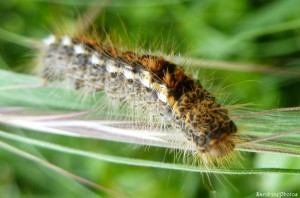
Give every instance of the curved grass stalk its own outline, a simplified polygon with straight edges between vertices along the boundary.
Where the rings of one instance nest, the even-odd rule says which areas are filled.
[[[94,188],[98,190],[106,193],[111,195],[115,197],[127,197],[117,192],[113,191],[98,184],[92,182],[79,176],[65,170],[46,161],[40,158],[23,151],[2,141],[0,141],[0,147],[3,149],[8,151],[25,158],[35,162],[43,166],[60,174],[65,175],[77,181]]]
[[[234,62],[222,61],[203,59],[188,57],[183,58],[180,56],[173,56],[163,55],[166,57],[171,60],[172,60],[181,65],[192,65],[197,68],[221,69],[225,70],[240,71],[259,72],[264,73],[280,75],[285,76],[296,77],[300,76],[300,70],[295,68],[291,69],[285,69],[268,65],[254,64],[238,63]],[[23,46],[27,48],[36,49],[40,48],[41,44],[39,40],[29,38],[15,34],[4,29],[0,27],[0,39],[17,44]],[[84,16],[82,17],[90,19],[85,21],[80,20],[77,26],[80,30],[76,29],[76,31],[82,32],[87,29],[87,27],[91,25],[92,21],[101,11],[103,5],[100,5],[95,8],[94,7],[89,11],[85,13],[92,16]]]
[[[33,130],[39,132],[78,137],[102,139],[113,141],[122,142],[147,146],[155,146],[175,149],[195,151],[195,149],[191,143],[185,140],[183,134],[176,132],[171,132],[167,130],[159,131],[149,131],[135,128],[130,121],[115,121],[80,119],[70,119],[70,118],[87,113],[90,111],[84,112],[72,113],[63,115],[59,114],[55,115],[18,116],[14,115],[6,116],[3,113],[10,114],[8,108],[1,111],[0,122],[15,127],[20,127]],[[267,152],[284,154],[296,157],[300,157],[300,146],[297,140],[298,136],[291,141],[280,140],[280,137],[288,137],[292,135],[299,134],[300,130],[293,130],[295,131],[279,132],[270,135],[266,135],[259,137],[254,136],[248,141],[237,146],[237,150],[252,152]],[[127,125],[132,127],[128,129],[123,129],[121,128]],[[23,112],[19,109],[18,113]],[[247,131],[242,133],[247,134]]]
[[[216,69],[220,69],[232,71],[239,71],[258,72],[286,76],[295,77],[299,77],[300,75],[300,70],[295,69],[284,69],[272,66],[266,65],[243,64],[243,63],[230,62],[220,61],[210,60],[191,58],[186,58],[176,57],[176,62],[180,63],[178,64],[183,64],[187,62],[187,63],[196,67],[203,68]]]
[[[40,41],[33,39],[28,38],[20,35],[9,32],[4,29],[0,28],[0,39],[3,40],[14,43],[18,45],[20,45],[29,48],[38,48],[36,47],[40,46]]]
[[[138,123],[133,124],[131,119],[126,116],[126,112],[120,112],[120,116],[125,116],[120,120],[115,120],[99,119],[99,115],[87,115],[84,117],[73,119],[77,116],[84,115],[88,113],[97,112],[97,110],[85,110],[88,109],[93,109],[97,102],[97,98],[92,98],[90,103],[82,101],[78,94],[72,92],[65,94],[65,90],[61,90],[39,87],[29,88],[33,85],[28,85],[28,89],[24,89],[24,83],[29,81],[33,83],[39,82],[36,78],[24,75],[1,71],[2,77],[16,80],[13,82],[1,81],[2,85],[0,89],[1,100],[19,105],[31,101],[25,106],[34,107],[40,109],[39,104],[43,104],[43,108],[48,106],[52,109],[58,109],[62,108],[63,112],[67,111],[71,108],[73,112],[65,114],[48,113],[44,110],[41,112],[30,109],[18,109],[20,110],[6,108],[1,111],[0,122],[8,124],[15,127],[21,127],[41,132],[52,133],[63,135],[94,138],[150,146],[155,146],[182,150],[187,151],[195,151],[193,145],[186,141],[182,134],[174,131],[170,132],[167,128],[154,131],[152,130],[139,128],[140,124]],[[299,107],[260,111],[238,109],[232,112],[234,118],[238,124],[242,126],[241,136],[251,137],[249,142],[237,146],[237,150],[252,152],[267,152],[291,155],[298,157],[300,156],[300,147],[296,143],[300,141],[299,132],[299,122],[300,118],[299,113]],[[14,97],[16,93],[22,95],[22,99]],[[60,103],[52,103],[59,100]],[[24,116],[15,116],[20,114]],[[51,93],[55,90],[55,94]],[[9,113],[10,109],[13,112]]]
[[[80,150],[59,145],[29,138],[23,137],[16,135],[10,134],[0,131],[0,137],[29,144],[39,147],[45,148],[57,151],[81,156],[88,157],[107,162],[120,164],[134,166],[139,166],[157,168],[175,170],[195,172],[204,173],[227,174],[236,175],[240,175],[247,174],[245,175],[259,174],[280,173],[284,174],[299,175],[300,171],[299,169],[292,169],[272,168],[268,168],[246,169],[242,168],[240,169],[236,168],[224,169],[209,169],[203,168],[196,166],[177,164],[164,163],[160,162],[144,160],[121,157],[96,153],[93,152]]]

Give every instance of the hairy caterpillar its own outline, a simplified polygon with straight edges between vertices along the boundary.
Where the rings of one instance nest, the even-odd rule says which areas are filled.
[[[276,124],[279,125],[278,119],[271,119],[271,121],[267,122],[265,121],[268,119],[264,120],[259,115],[258,117],[259,113],[253,113],[252,118],[253,118],[252,122],[249,122],[251,114],[249,116],[247,113],[244,112],[240,113],[236,113],[236,115],[229,117],[236,123],[239,128],[239,132],[249,135],[253,135],[253,137],[260,136],[258,135],[264,136],[262,135],[268,135],[265,133],[260,134],[259,132],[265,132],[267,127],[271,131],[275,123]],[[274,97],[274,95],[270,94],[270,91],[268,91],[267,86],[270,83],[266,83],[264,80],[261,84],[260,88],[257,88],[257,90],[263,89],[263,92],[257,92],[256,95],[254,93],[254,96],[246,94],[244,93],[249,93],[252,91],[247,89],[249,88],[240,88],[240,90],[235,95],[238,97],[248,97],[248,100],[245,101],[254,101],[259,104],[264,103],[264,101],[268,99],[268,101],[272,100],[280,100],[278,99],[273,99]],[[239,127],[245,123],[249,123],[249,125],[255,126],[255,131],[252,126],[252,128],[250,128],[254,130],[248,130],[248,131],[242,128]],[[243,78],[239,80],[243,81],[246,79],[252,79],[253,76],[247,76],[250,72],[245,75],[246,74],[241,75],[243,76]],[[199,27],[195,25],[191,28],[187,28],[191,30],[193,28],[195,30],[203,31],[203,28],[197,28],[195,27]],[[197,178],[196,181],[201,180],[198,174],[192,174],[194,175],[190,177],[194,177]],[[85,40],[89,43],[89,39],[84,39],[76,38],[81,41],[78,43],[82,43]],[[261,95],[263,96],[264,93],[267,99],[264,100],[260,99],[264,97],[257,97],[256,96],[257,95]],[[239,115],[244,115],[242,114],[247,114],[246,115],[244,118],[245,120],[242,122],[239,120],[244,119],[239,117]],[[82,83],[79,83],[79,87],[82,89],[86,88],[88,86],[82,85]],[[226,75],[230,72],[228,72],[221,76],[222,79],[226,78],[230,75]],[[40,24],[35,24],[36,28],[43,29]],[[210,49],[212,48],[211,45],[208,45],[204,43],[205,47]],[[259,124],[263,127],[265,128],[260,128],[257,130],[256,130],[258,127],[255,125]],[[249,176],[248,176],[244,178],[247,179],[252,180],[253,177]],[[277,130],[278,132],[285,131],[283,127],[282,128]],[[38,35],[30,34],[26,34],[36,38],[37,36]],[[61,71],[61,69],[56,69],[51,72],[56,72]],[[199,184],[197,188],[200,189],[201,189],[202,184],[203,183]],[[58,76],[60,75],[56,75],[56,77],[63,78],[65,77],[64,74],[60,77]],[[284,120],[286,122],[289,118],[285,117],[281,120]],[[189,38],[188,37],[189,42],[194,42],[194,40]],[[253,60],[243,60],[242,58],[242,61],[247,62],[247,61],[252,62],[252,61]],[[102,152],[102,150],[101,148],[97,148],[97,151]],[[269,163],[266,163],[264,167],[269,167]],[[195,57],[202,57],[202,56],[202,54],[198,55],[194,56]],[[247,195],[249,195],[249,191],[252,191],[247,188]],[[285,106],[288,104],[284,104],[280,103],[280,106]],[[186,25],[187,24],[189,24],[185,22],[190,21],[186,19],[184,21]],[[59,100],[55,100],[53,101],[58,103],[61,101]],[[75,84],[73,80],[72,79],[68,79],[73,82],[73,86]],[[232,84],[240,81],[236,80],[238,81],[230,82]],[[270,106],[265,106],[262,108],[270,108]],[[112,170],[110,173],[110,176],[114,174]],[[218,55],[216,52],[215,55],[212,57],[217,57]],[[213,35],[210,35],[209,38],[214,38]],[[179,180],[177,179],[181,176],[174,178],[174,180]],[[247,50],[241,51],[243,50],[238,50],[242,53]],[[123,8],[121,9],[127,12],[129,12],[125,9]],[[96,170],[92,170],[93,172],[94,175],[96,171]],[[239,149],[239,143],[236,148],[237,149]],[[239,182],[242,178],[243,181],[243,178],[239,177]],[[198,38],[200,43],[200,38],[197,37],[197,41],[198,40]],[[160,160],[163,158],[157,158],[156,159]],[[149,40],[149,42],[153,42],[153,40]],[[136,169],[132,172],[136,173]],[[182,196],[182,197],[186,197],[186,194]],[[206,54],[203,55],[205,58],[206,56]],[[289,104],[289,106],[293,105],[294,104]],[[175,10],[176,12],[176,8],[171,10]],[[126,13],[126,16],[128,16],[128,13]],[[229,89],[230,92],[233,89]],[[290,128],[285,129],[288,130],[290,130]],[[252,149],[253,151],[253,147],[249,147]],[[193,183],[193,185],[196,185],[196,183]],[[124,187],[122,188],[126,189],[128,188]],[[186,35],[189,35],[185,33],[183,33]],[[136,180],[137,180],[137,178],[133,178]],[[208,59],[210,57],[208,56],[207,56]],[[244,162],[245,162],[245,160],[241,161]],[[281,98],[285,98],[287,97],[283,97]],[[102,170],[100,171],[104,171],[106,170]],[[219,43],[219,40],[215,40],[218,41]],[[200,84],[204,85],[203,83]],[[173,171],[172,174],[174,175]],[[7,50],[9,49],[7,48],[6,48]],[[221,56],[220,60],[222,58]],[[51,81],[51,79],[48,80]],[[274,106],[271,107],[274,108]],[[295,122],[294,122],[295,124],[297,123]],[[251,131],[252,133],[252,134],[250,133]],[[228,152],[231,153],[231,152],[232,151]],[[235,28],[235,23],[234,26]],[[156,30],[158,29],[157,27]],[[222,44],[221,42],[220,45]],[[13,57],[14,58],[17,56]],[[254,62],[255,62],[255,60],[253,61]],[[21,96],[24,97],[26,96]],[[275,114],[277,113],[272,113]],[[288,167],[283,167],[286,168]],[[160,171],[155,171],[158,172]],[[157,173],[152,173],[155,174]],[[162,186],[164,185],[159,185]]]
[[[224,157],[232,152],[238,140],[236,134],[237,128],[233,121],[229,118],[228,111],[217,103],[214,98],[199,82],[187,75],[181,67],[167,61],[162,57],[147,55],[141,55],[131,52],[120,52],[116,49],[101,46],[100,42],[90,41],[79,38],[71,38],[67,36],[58,37],[52,35],[44,41],[45,46],[40,65],[41,64],[43,68],[43,76],[44,80],[69,79],[76,89],[84,88],[93,92],[104,90],[109,97],[120,102],[126,102],[137,108],[144,108],[154,113],[156,112],[164,119],[172,124],[176,128],[182,131],[187,139],[194,142],[200,156],[209,161],[216,158]]]

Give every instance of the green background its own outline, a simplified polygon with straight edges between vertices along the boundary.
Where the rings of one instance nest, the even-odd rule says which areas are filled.
[[[251,103],[253,107],[261,109],[296,106],[300,106],[300,14],[299,10],[300,4],[299,0],[273,1],[254,0],[250,1],[229,0],[175,1],[167,0],[137,1],[107,1],[100,15],[93,24],[95,28],[103,38],[106,32],[114,37],[117,42],[131,49],[141,46],[146,50],[158,51],[168,54],[172,53],[187,59],[187,66],[200,73],[201,81],[213,81],[214,87],[223,86],[222,90],[228,94],[228,101],[233,101],[238,104]],[[50,162],[90,180],[133,197],[201,197],[212,196],[199,173],[194,173],[117,165],[41,149],[37,151]],[[0,197],[78,197],[99,195],[107,197],[108,195],[83,186],[65,177],[32,162],[0,149]],[[73,23],[88,7],[88,1],[37,1],[0,1],[0,28],[30,38],[41,39],[48,35],[53,27]],[[277,175],[267,175],[226,176],[229,182],[221,176],[217,178],[212,176],[212,181],[218,197],[255,197],[256,192],[300,192],[299,186],[300,176]],[[26,130],[26,135],[78,148],[130,156],[137,158],[147,158],[165,161],[172,161],[174,154],[161,149],[140,147],[96,140],[79,139],[49,135],[38,135]],[[32,60],[35,55],[35,51],[7,41],[11,38],[2,36],[0,43],[0,68],[26,74],[32,67]],[[281,70],[292,70],[295,75],[289,75],[244,71],[242,65],[235,69],[197,68],[188,64],[189,57],[211,60],[216,61],[268,65],[277,67]],[[260,155],[245,154],[243,163],[248,167],[299,167],[299,161],[282,156],[268,154]],[[14,143],[14,145],[31,153],[38,154],[35,148]],[[95,6],[100,2],[89,2]],[[24,133],[17,129],[14,133]],[[217,88],[210,88],[216,92]],[[4,127],[0,129],[11,130]]]

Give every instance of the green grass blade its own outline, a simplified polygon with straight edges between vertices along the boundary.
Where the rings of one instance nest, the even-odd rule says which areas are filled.
[[[59,145],[29,138],[23,137],[16,135],[10,134],[0,131],[0,136],[3,138],[12,140],[44,148],[54,150],[60,152],[92,158],[102,161],[126,165],[135,166],[139,166],[164,169],[186,171],[192,172],[207,173],[223,174],[242,175],[261,174],[276,173],[296,175],[300,175],[300,169],[294,169],[272,168],[267,168],[247,169],[239,168],[241,169],[236,168],[224,169],[208,169],[196,166],[177,164],[164,163],[160,162],[129,158],[102,154],[92,152],[88,151],[79,150],[72,148]]]

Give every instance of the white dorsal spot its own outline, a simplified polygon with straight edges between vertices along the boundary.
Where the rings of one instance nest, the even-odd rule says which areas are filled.
[[[152,88],[152,85],[150,80],[151,78],[150,73],[146,71],[143,71],[142,74],[144,75],[141,75],[140,80],[140,81],[144,86],[148,88]]]
[[[53,35],[48,36],[47,38],[43,39],[43,43],[47,45],[50,45],[56,42],[56,37]]]
[[[71,43],[71,38],[67,36],[64,36],[62,39],[61,44],[62,42],[62,45],[66,46],[70,46],[72,42]]]
[[[157,92],[157,95],[159,99],[160,100],[165,103],[167,103],[167,97],[163,90],[161,90]]]
[[[85,52],[84,48],[80,45],[78,44],[79,45],[75,45],[74,48],[75,54],[84,54]]]
[[[109,60],[106,62],[106,70],[110,73],[114,73],[119,72],[119,68],[115,65],[115,61]]]
[[[94,64],[100,64],[100,61],[97,55],[94,53],[91,57],[91,63]]]
[[[124,69],[123,74],[125,77],[125,78],[130,79],[134,79],[134,73],[131,71],[127,69]]]

